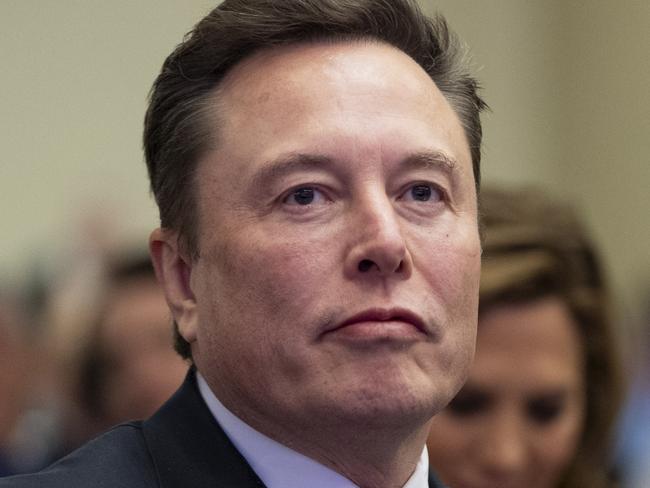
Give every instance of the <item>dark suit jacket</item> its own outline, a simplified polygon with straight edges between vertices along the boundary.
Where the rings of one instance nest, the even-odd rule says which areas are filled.
[[[190,372],[181,388],[149,420],[119,425],[42,471],[32,474],[0,479],[0,488],[177,488],[244,488],[265,487],[217,423],[198,392],[194,373]],[[429,487],[434,488],[443,487],[430,475]],[[309,480],[305,480],[305,486],[309,486]]]

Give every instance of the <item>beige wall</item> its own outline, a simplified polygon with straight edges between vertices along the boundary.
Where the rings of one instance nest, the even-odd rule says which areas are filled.
[[[471,47],[492,113],[485,118],[485,152],[483,168],[485,182],[536,184],[563,198],[573,200],[582,211],[598,241],[623,315],[638,325],[647,311],[650,288],[650,47],[650,3],[646,0],[627,0],[619,2],[604,0],[575,1],[551,0],[523,1],[427,0],[424,6],[430,11],[440,9]]]
[[[141,126],[147,91],[164,57],[213,2],[206,0],[114,0],[0,0],[0,140],[3,148],[0,166],[0,218],[4,228],[0,253],[0,278],[18,277],[34,258],[49,264],[78,238],[80,222],[110,222],[114,241],[139,239],[155,224],[156,214],[148,194],[140,146]],[[579,203],[601,243],[614,283],[630,315],[640,314],[650,280],[649,169],[650,111],[650,2],[642,0],[609,1],[515,0],[423,0],[426,10],[440,9],[472,48],[485,95],[493,110],[485,119],[484,181],[537,184]]]
[[[0,165],[0,219],[3,229],[0,251],[0,282],[21,275],[27,263],[37,259],[50,268],[66,254],[64,250],[79,240],[81,233],[108,221],[111,227],[110,238],[117,241],[139,239],[156,223],[156,211],[150,198],[141,148],[142,123],[148,90],[165,57],[191,27],[209,8],[210,0],[112,0],[0,0],[0,138],[2,150]]]
[[[581,202],[608,259],[614,280],[631,312],[636,314],[647,313],[650,292],[650,2],[643,0],[616,2],[598,0],[591,2],[576,2],[582,5],[571,11],[571,24],[579,26],[570,38],[570,50],[566,53],[565,66],[567,81],[564,85],[566,110],[562,112],[559,126],[564,134],[564,153],[558,173],[558,181],[564,181],[562,189]]]

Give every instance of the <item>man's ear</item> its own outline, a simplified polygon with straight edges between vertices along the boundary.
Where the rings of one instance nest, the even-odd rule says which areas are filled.
[[[191,259],[182,253],[179,245],[177,232],[159,228],[152,232],[149,241],[150,253],[157,278],[163,288],[166,300],[171,310],[174,319],[178,325],[179,332],[186,341],[191,344],[196,340],[197,326],[198,319],[195,296],[191,288],[190,280],[192,269]]]

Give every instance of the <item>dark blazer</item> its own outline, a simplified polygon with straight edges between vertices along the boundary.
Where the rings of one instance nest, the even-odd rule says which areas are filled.
[[[45,469],[37,473],[0,479],[0,488],[188,488],[264,488],[263,484],[223,431],[205,404],[198,390],[194,374],[191,370],[181,388],[149,419],[143,422],[131,422],[117,426]],[[429,487],[442,488],[440,484],[430,475]],[[305,485],[309,486],[309,480],[305,480]]]

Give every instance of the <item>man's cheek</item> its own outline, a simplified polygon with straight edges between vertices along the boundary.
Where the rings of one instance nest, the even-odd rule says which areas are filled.
[[[272,300],[266,300],[274,308],[298,307],[312,304],[315,298],[324,294],[327,289],[329,277],[334,267],[325,265],[326,258],[319,253],[310,252],[306,249],[293,243],[281,243],[273,246],[258,250],[249,256],[249,262],[254,270],[252,284],[255,288]]]
[[[459,302],[465,303],[473,300],[472,293],[478,293],[480,262],[479,258],[458,250],[450,249],[444,249],[430,254],[423,271],[425,278],[432,289],[450,305]]]

